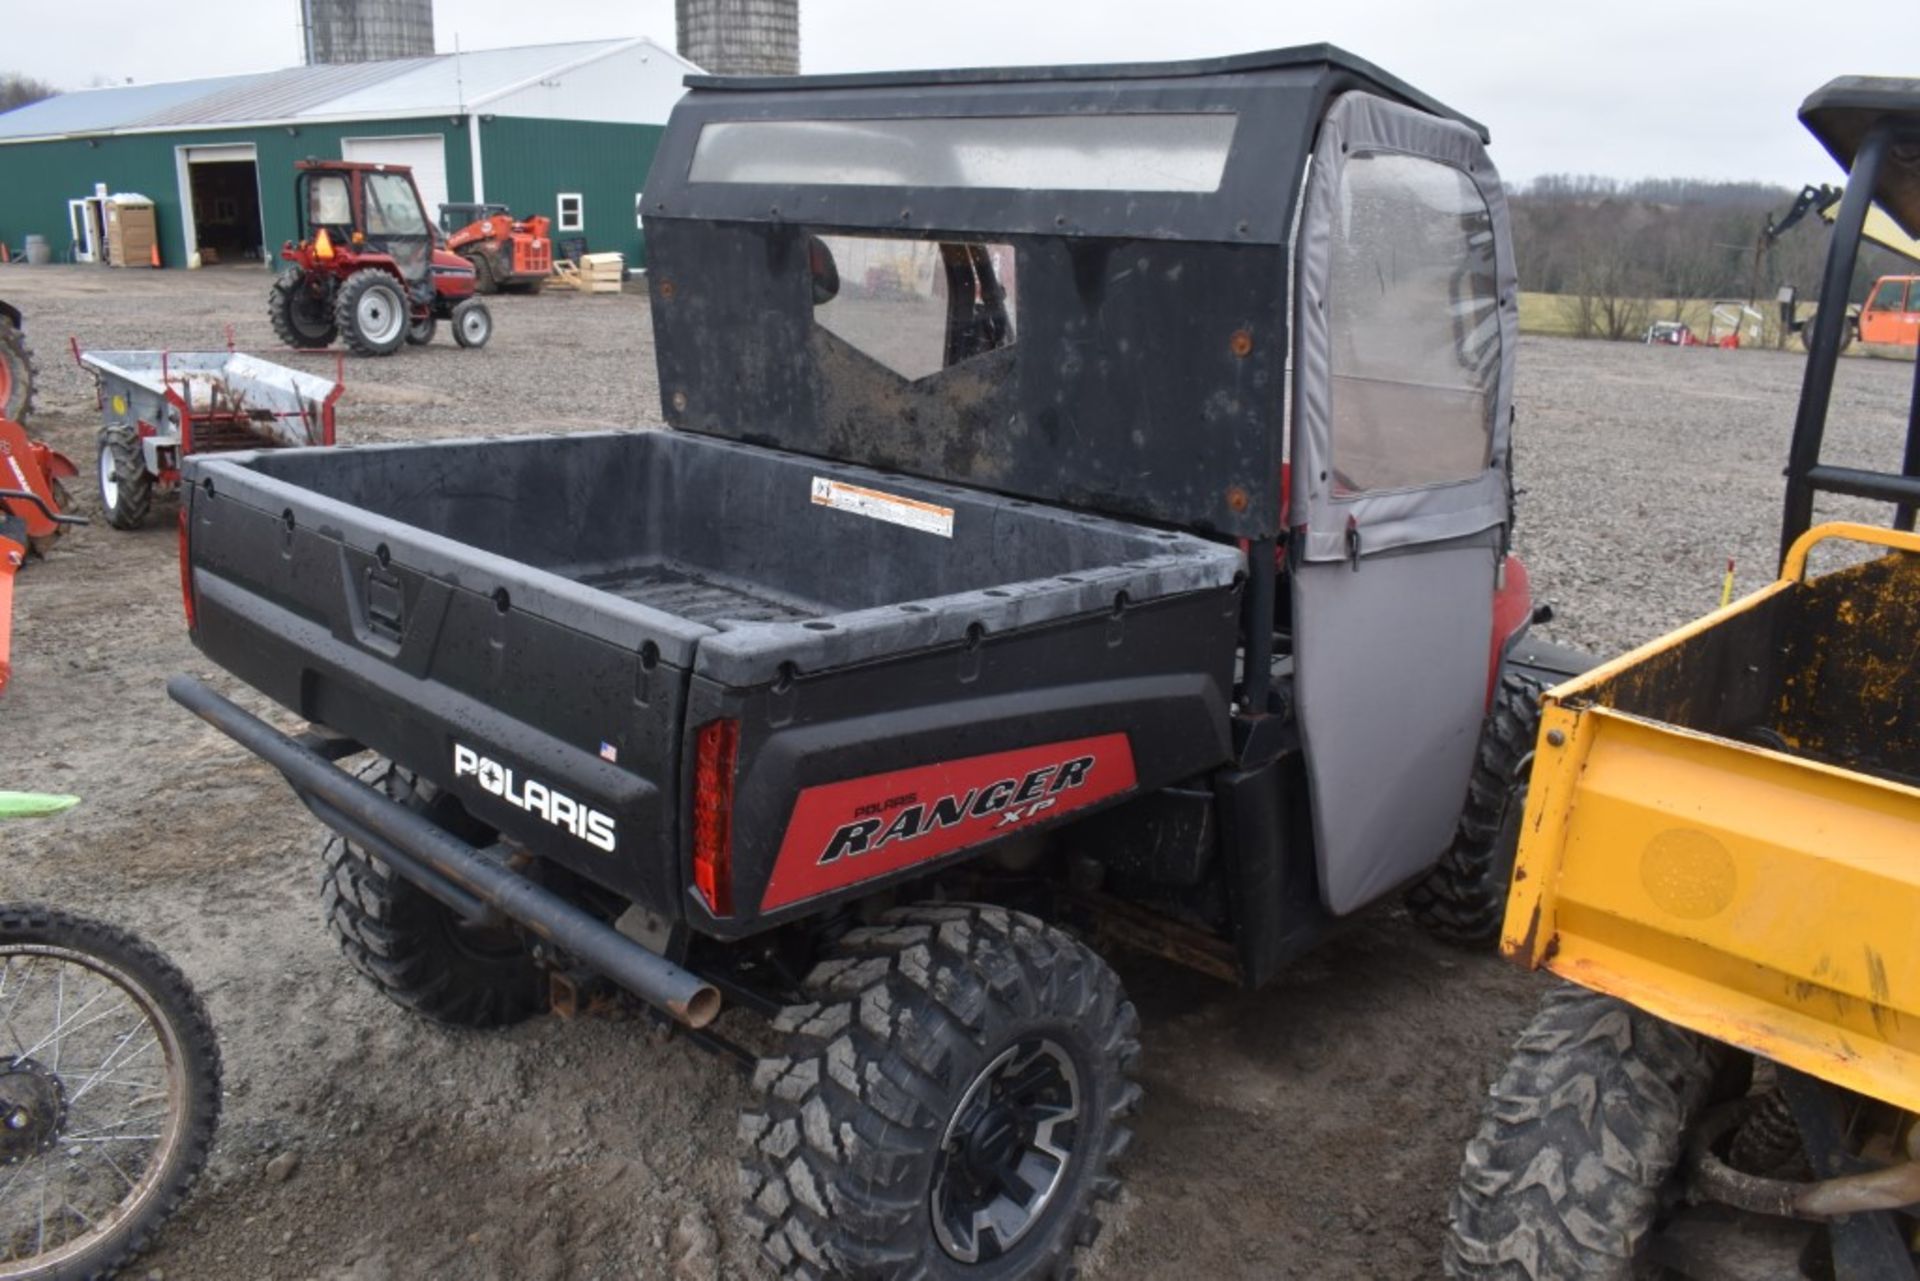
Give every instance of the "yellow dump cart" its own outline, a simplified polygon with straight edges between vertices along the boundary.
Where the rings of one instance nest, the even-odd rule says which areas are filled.
[[[1445,1264],[1452,1277],[1621,1278],[1674,1275],[1732,1281],[1914,1281],[1920,1196],[1920,701],[1920,539],[1912,531],[1920,498],[1920,373],[1899,471],[1877,472],[1822,463],[1821,443],[1840,343],[1840,308],[1821,308],[1810,349],[1789,467],[1782,570],[1772,586],[1547,693],[1501,947],[1512,960],[1569,980],[1550,993],[1493,1088],[1454,1197]],[[1920,81],[1843,78],[1810,97],[1801,117],[1850,172],[1821,298],[1844,297],[1870,202],[1911,231],[1920,231]],[[1821,491],[1891,502],[1895,528],[1808,523]]]

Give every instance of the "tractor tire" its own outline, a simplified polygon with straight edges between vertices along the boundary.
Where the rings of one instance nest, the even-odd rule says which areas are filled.
[[[414,346],[423,346],[431,343],[437,331],[438,319],[431,315],[408,326],[405,342]]]
[[[465,255],[474,269],[476,295],[491,295],[500,292],[500,284],[491,259],[487,254],[478,252]]]
[[[1528,791],[1528,780],[1538,732],[1540,685],[1531,678],[1510,673],[1503,675],[1481,735],[1464,808],[1451,846],[1431,871],[1408,890],[1404,899],[1409,913],[1435,937],[1461,946],[1477,948],[1491,947],[1500,937]]]
[[[330,300],[316,296],[308,289],[302,272],[296,268],[281,272],[269,292],[269,318],[275,334],[286,346],[296,349],[324,348],[331,345],[337,337],[338,327]]]
[[[456,343],[462,348],[475,349],[484,347],[490,338],[492,330],[491,314],[486,304],[474,298],[470,298],[454,306],[451,315],[451,325]]]
[[[1691,1121],[1709,1102],[1733,1054],[1725,1047],[1605,995],[1566,985],[1550,990],[1496,1084],[1480,1129],[1469,1143],[1450,1209],[1450,1229],[1442,1249],[1446,1275],[1459,1281],[1562,1281],[1629,1281],[1663,1209]]]
[[[101,429],[97,436],[96,474],[98,479],[98,492],[105,518],[115,529],[130,530],[140,527],[148,516],[153,500],[154,478],[147,470],[139,436],[135,428],[127,424],[114,424]]]
[[[351,275],[339,289],[335,305],[336,324],[350,349],[363,356],[383,356],[392,354],[405,342],[411,322],[411,310],[405,291],[392,274],[378,268],[364,268]]]
[[[758,1061],[751,1084],[759,1098],[741,1118],[743,1216],[764,1255],[784,1278],[1064,1278],[1073,1274],[1076,1252],[1098,1236],[1100,1208],[1120,1187],[1112,1168],[1131,1141],[1127,1120],[1139,1102],[1137,1016],[1111,969],[1087,947],[1037,919],[998,907],[954,904],[899,908],[833,942],[804,982],[810,1003],[787,1008],[774,1023],[787,1039],[776,1055]],[[978,1225],[975,1213],[998,1208],[1009,1233]]]
[[[396,1004],[439,1023],[470,1028],[505,1027],[547,1009],[548,981],[512,931],[475,927],[356,845],[334,834],[323,846],[322,903],[328,926],[349,962]],[[358,772],[361,780],[465,839],[486,843],[493,834],[466,814],[454,798],[386,760],[379,758]]]
[[[22,332],[4,317],[0,317],[0,417],[23,425],[33,409],[38,366]]]

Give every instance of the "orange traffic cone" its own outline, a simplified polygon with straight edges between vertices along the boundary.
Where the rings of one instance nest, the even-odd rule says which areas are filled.
[[[156,241],[151,247],[150,262],[151,267],[158,269],[162,266],[160,252]]]

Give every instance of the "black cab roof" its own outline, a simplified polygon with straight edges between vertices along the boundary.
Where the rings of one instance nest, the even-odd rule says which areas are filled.
[[[690,77],[654,159],[641,211],[649,220],[686,219],[779,224],[799,220],[922,234],[957,232],[1285,245],[1308,151],[1330,100],[1344,92],[1361,90],[1464,125],[1486,141],[1485,128],[1372,64],[1332,45],[1317,44],[1227,57],[1157,63],[936,70],[784,77]],[[1096,176],[1052,163],[1062,155],[1102,156]]]
[[[1007,84],[1038,82],[1123,81],[1235,75],[1277,69],[1322,68],[1328,73],[1339,71],[1364,81],[1371,90],[1471,126],[1485,143],[1491,139],[1485,127],[1362,58],[1327,42],[1198,59],[1145,62],[906,70],[802,76],[758,76],[736,77],[695,74],[685,77],[687,88],[751,92],[812,88],[907,87]]]

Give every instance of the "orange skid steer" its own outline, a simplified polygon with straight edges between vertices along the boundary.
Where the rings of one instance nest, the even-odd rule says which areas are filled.
[[[549,219],[537,215],[522,219],[514,218],[506,205],[442,204],[440,218],[448,249],[467,259],[475,268],[477,291],[484,294],[503,292],[538,292],[553,269]]]

